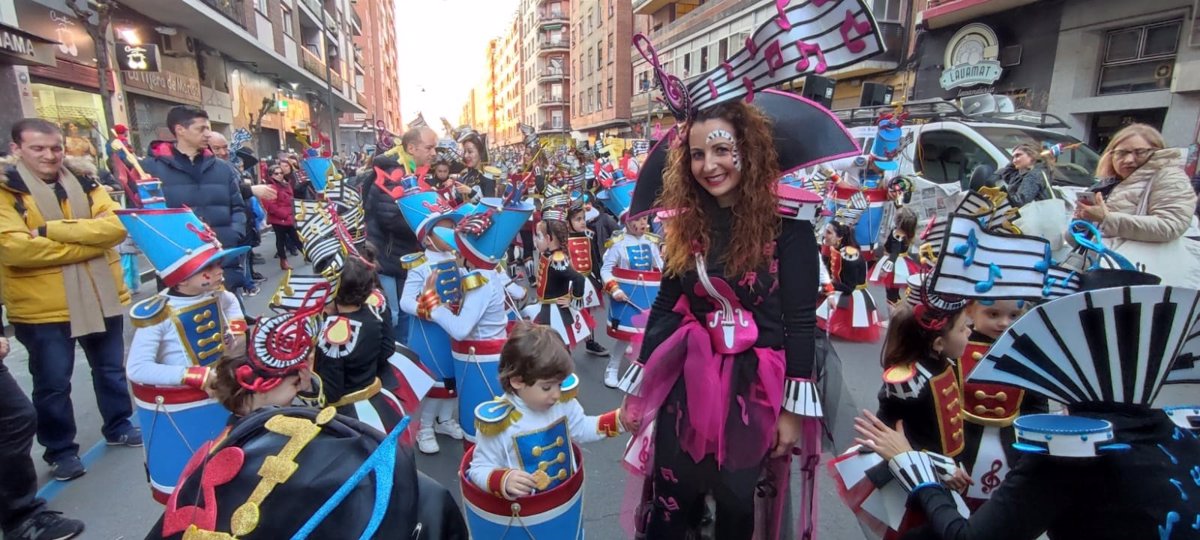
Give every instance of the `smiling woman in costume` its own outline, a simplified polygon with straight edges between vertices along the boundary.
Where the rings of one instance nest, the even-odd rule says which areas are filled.
[[[749,539],[755,527],[753,494],[767,457],[788,454],[800,438],[804,416],[820,415],[806,401],[787,398],[802,393],[812,369],[818,260],[814,233],[811,222],[780,219],[775,181],[780,175],[769,120],[756,108],[738,100],[698,112],[682,133],[680,144],[670,151],[663,181],[662,205],[678,210],[671,235],[666,236],[664,278],[650,315],[641,354],[622,379],[634,423],[657,422],[652,463],[647,469],[653,500],[645,525],[648,538],[681,538],[700,525],[707,495],[716,500],[716,537]]]

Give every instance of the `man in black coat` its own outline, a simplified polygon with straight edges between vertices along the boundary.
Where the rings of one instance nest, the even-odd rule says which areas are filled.
[[[188,207],[215,232],[222,246],[233,248],[242,244],[247,230],[245,206],[240,187],[241,183],[240,175],[229,162],[217,158],[208,147],[208,138],[211,128],[207,113],[198,107],[184,105],[172,108],[167,115],[167,127],[175,136],[175,141],[156,141],[151,143],[147,158],[142,159],[142,167],[151,175],[160,179],[167,206],[173,208]],[[237,291],[246,285],[240,261],[235,258],[227,260],[224,274],[226,290]]]
[[[397,340],[406,343],[408,335],[408,315],[399,309],[399,299],[407,273],[399,261],[402,256],[423,250],[401,213],[397,201],[404,193],[402,181],[408,175],[424,175],[430,162],[436,157],[437,134],[430,128],[422,127],[409,130],[401,138],[403,153],[399,156],[381,155],[374,160],[372,169],[356,179],[362,190],[368,241],[376,248],[381,284],[387,297]]]

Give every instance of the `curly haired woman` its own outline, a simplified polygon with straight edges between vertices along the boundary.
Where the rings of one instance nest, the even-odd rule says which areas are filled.
[[[642,526],[648,538],[684,538],[695,533],[705,517],[706,497],[716,502],[715,537],[725,539],[750,538],[755,530],[755,491],[769,458],[789,455],[804,430],[818,424],[804,419],[820,415],[808,377],[812,372],[818,264],[814,231],[810,222],[780,218],[776,187],[780,172],[769,120],[758,109],[739,100],[698,112],[682,129],[678,145],[670,150],[660,203],[676,213],[665,241],[664,280],[650,314],[639,359],[625,374],[620,387],[627,392],[626,425],[653,428],[651,460],[640,464],[649,482]]]

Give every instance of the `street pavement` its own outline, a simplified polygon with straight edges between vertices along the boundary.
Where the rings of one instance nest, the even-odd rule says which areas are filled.
[[[43,496],[50,500],[51,508],[86,523],[87,528],[81,538],[102,540],[143,538],[162,512],[162,507],[151,499],[146,479],[142,449],[106,446],[99,432],[101,421],[96,406],[88,367],[82,352],[77,349],[73,380],[75,412],[79,431],[77,438],[88,474],[68,483],[51,480],[48,467],[40,459],[42,448],[35,443],[34,452]],[[589,540],[614,540],[630,538],[621,526],[622,501],[627,489],[628,476],[619,464],[628,435],[582,446],[586,473],[584,519]],[[839,418],[839,440],[848,436],[846,412],[876,407],[875,395],[880,385],[879,344],[835,343],[845,384]],[[859,540],[863,537],[851,513],[840,502],[825,470],[824,459],[818,477],[818,539]],[[579,401],[591,415],[619,407],[622,394],[601,384],[606,359],[590,356],[581,348],[575,354],[576,370],[582,381]],[[462,457],[461,443],[441,437],[441,453],[433,456],[418,455],[418,468],[448,487],[457,499],[460,495],[456,476]],[[273,242],[267,237],[256,251],[267,258],[267,264],[255,267],[268,278],[260,295],[245,300],[249,315],[266,315],[268,301],[282,274],[273,256]],[[28,395],[31,390],[27,354],[18,341],[12,339],[13,353],[4,361]],[[1160,396],[1159,404],[1186,404],[1186,392],[1194,388],[1168,387]],[[154,293],[154,281],[144,283],[134,299],[142,299]],[[597,337],[606,347],[612,342],[602,332]],[[883,298],[883,290],[872,290],[878,300]],[[127,344],[133,329],[125,326]],[[302,263],[300,256],[291,258],[294,265]]]

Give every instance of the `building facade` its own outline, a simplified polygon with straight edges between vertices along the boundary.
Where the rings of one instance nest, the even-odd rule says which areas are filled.
[[[400,95],[395,10],[395,3],[389,0],[358,0],[353,3],[349,15],[353,38],[352,85],[356,91],[356,101],[366,109],[366,113],[347,113],[342,115],[340,120],[341,146],[345,149],[354,151],[375,142],[376,136],[375,125],[381,121],[392,132],[402,131],[404,126],[400,113]]]
[[[517,20],[522,29],[521,49],[521,65],[523,114],[521,122],[533,127],[539,136],[551,139],[556,137],[565,138],[570,129],[570,109],[568,101],[572,86],[571,73],[567,65],[574,36],[570,28],[571,4],[568,0],[521,0]]]
[[[569,105],[572,128],[592,140],[603,134],[626,136],[631,135],[631,100],[633,92],[632,58],[626,53],[631,49],[633,30],[632,3],[613,0],[572,0],[571,14],[572,42],[571,53],[572,93]]]

